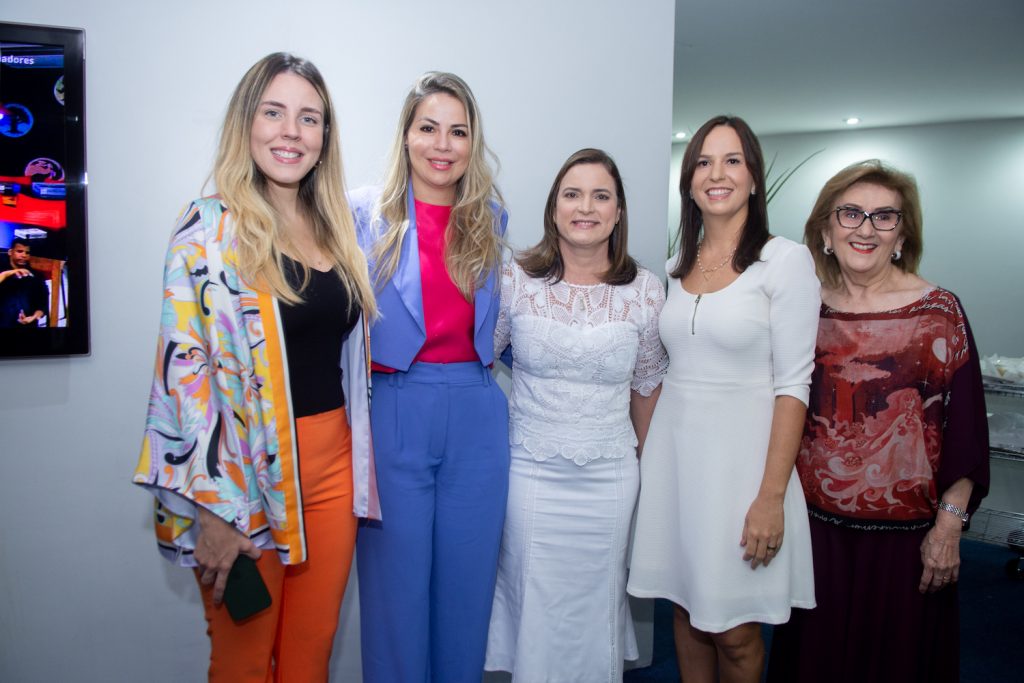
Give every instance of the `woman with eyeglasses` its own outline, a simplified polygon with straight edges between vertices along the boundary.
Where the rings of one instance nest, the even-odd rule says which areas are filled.
[[[978,355],[961,303],[955,295],[922,279],[916,272],[922,255],[922,219],[916,184],[912,177],[873,160],[847,166],[824,185],[805,227],[805,237],[823,283],[822,306],[807,420],[796,464],[806,497],[810,519],[817,609],[795,611],[791,622],[775,630],[768,680],[854,682],[955,681],[959,679],[958,580],[960,532],[986,492],[989,478],[987,424]]]

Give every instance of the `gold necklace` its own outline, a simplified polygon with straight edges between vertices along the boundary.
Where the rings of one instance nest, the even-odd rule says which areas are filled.
[[[293,235],[292,242],[302,262],[307,266],[322,272],[329,262],[320,248],[316,243],[315,238],[310,240],[304,239],[296,239]]]
[[[703,244],[703,239],[698,244],[697,248],[696,259],[697,266],[705,282],[708,282],[714,275],[719,270],[727,263],[731,261],[737,249],[736,247],[719,263],[710,269],[706,269],[701,261],[700,254]],[[698,306],[703,298],[704,292],[700,292],[696,295],[691,320],[691,335],[695,335],[695,320]]]
[[[697,266],[705,281],[709,281],[713,275],[727,263],[731,261],[736,251],[736,247],[719,263],[712,268],[706,269],[703,264],[700,255],[703,244],[703,239],[698,244],[696,258]]]
[[[311,259],[307,259],[307,263],[313,268],[319,271],[323,272],[326,267],[328,263],[327,259],[322,256],[322,252],[318,251],[316,257]]]

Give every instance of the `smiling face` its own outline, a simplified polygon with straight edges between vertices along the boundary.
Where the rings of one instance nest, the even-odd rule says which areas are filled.
[[[738,218],[746,219],[749,198],[754,189],[754,181],[748,167],[740,137],[731,126],[721,125],[712,129],[705,138],[690,184],[690,194],[701,211],[705,221],[713,217],[725,219]]]
[[[272,196],[278,196],[282,193],[296,194],[301,180],[312,170],[319,160],[324,141],[324,103],[312,85],[305,78],[290,72],[283,72],[274,77],[264,92],[251,125],[250,138],[250,150],[254,161],[267,180]]]
[[[603,165],[595,163],[584,163],[572,167],[565,173],[560,184],[553,217],[558,233],[560,249],[591,250],[600,246],[607,250],[607,243],[621,215],[615,180]]]
[[[894,267],[891,259],[894,251],[901,249],[903,244],[902,225],[891,231],[877,231],[867,217],[859,228],[851,229],[841,227],[834,210],[830,216],[828,228],[823,232],[824,246],[834,249],[841,271],[862,276],[875,276],[884,273],[886,269]],[[860,182],[851,186],[838,197],[834,206],[854,209],[873,214],[887,209],[897,211],[902,210],[902,199],[896,191],[874,183]]]
[[[472,148],[469,125],[465,107],[458,99],[446,93],[435,93],[425,97],[416,108],[412,121],[406,135],[406,144],[414,195],[417,200],[436,205],[452,205],[455,201],[457,183],[461,180],[469,164]]]

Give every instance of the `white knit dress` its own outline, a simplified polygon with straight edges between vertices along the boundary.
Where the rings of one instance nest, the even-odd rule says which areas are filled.
[[[789,394],[807,403],[820,305],[819,285],[807,247],[776,236],[763,247],[760,259],[723,290],[698,297],[684,290],[679,280],[669,278],[667,299],[660,321],[660,334],[671,360],[641,459],[641,488],[628,589],[632,596],[666,598],[688,610],[692,625],[706,632],[722,632],[745,622],[780,623],[788,621],[791,607],[812,608],[815,604],[808,520],[802,489],[794,470],[784,499],[784,542],[769,566],[751,569],[739,544],[747,511],[758,491],[764,471],[775,397]]]

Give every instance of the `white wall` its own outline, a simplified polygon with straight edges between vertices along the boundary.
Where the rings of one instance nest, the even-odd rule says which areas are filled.
[[[350,186],[373,182],[379,174],[403,96],[416,75],[429,68],[456,71],[472,84],[483,111],[488,142],[503,162],[499,182],[511,209],[510,239],[521,247],[540,238],[542,205],[551,179],[564,158],[582,146],[602,146],[617,158],[624,175],[633,217],[632,252],[650,267],[661,268],[666,217],[664,182],[670,152],[674,3],[670,0],[630,4],[607,0],[520,0],[514,3],[321,1],[289,6],[263,0],[161,3],[52,1],[4,5],[4,20],[86,28],[92,356],[84,358],[0,362],[0,520],[0,679],[14,681],[192,681],[204,678],[208,647],[193,578],[158,558],[151,534],[151,497],[129,483],[141,438],[158,318],[163,254],[174,218],[185,202],[198,195],[211,163],[218,128],[230,91],[250,64],[271,50],[290,50],[314,60],[324,73],[340,111],[341,129]],[[358,681],[358,631],[350,592],[332,681]]]
[[[857,130],[853,129],[838,132],[766,136],[760,138],[767,163],[777,153],[776,169],[789,169],[817,150],[824,150],[797,171],[769,206],[771,232],[801,241],[804,224],[820,189],[831,176],[847,164],[876,157],[917,177],[923,205],[925,246],[921,276],[956,293],[964,303],[980,353],[1024,357],[1024,307],[1019,299],[1024,288],[1024,157],[1024,119],[1005,120]],[[679,217],[678,181],[683,145],[672,146],[672,186],[669,215],[670,235],[677,229]]]

